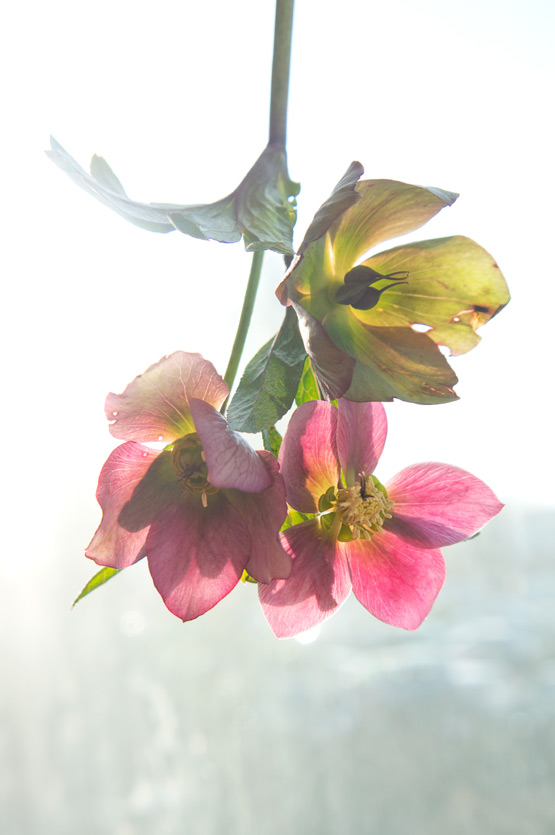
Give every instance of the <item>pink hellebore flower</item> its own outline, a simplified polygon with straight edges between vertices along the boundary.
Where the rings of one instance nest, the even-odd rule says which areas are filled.
[[[483,482],[460,468],[438,463],[416,464],[401,471],[385,487],[372,474],[383,449],[387,431],[386,413],[380,402],[360,403],[339,399],[337,408],[323,401],[306,402],[294,413],[281,448],[280,463],[287,490],[287,501],[294,510],[312,517],[283,531],[281,541],[293,560],[290,578],[259,586],[260,601],[266,618],[278,638],[290,637],[311,628],[333,614],[353,589],[358,601],[381,621],[407,629],[416,629],[427,615],[444,581],[445,567],[440,547],[467,539],[501,510],[502,504]]]
[[[85,554],[100,565],[123,569],[147,555],[151,576],[168,609],[183,620],[192,620],[210,609],[235,587],[245,568],[252,577],[264,583],[289,576],[291,560],[279,543],[279,531],[286,515],[285,488],[274,457],[265,451],[256,452],[230,427],[218,410],[230,391],[211,363],[198,354],[177,352],[157,362],[131,383],[121,395],[108,394],[105,407],[112,435],[126,441],[114,450],[106,461],[99,477],[97,497],[103,511],[102,521]],[[160,452],[142,444],[151,441],[164,442],[167,446]]]

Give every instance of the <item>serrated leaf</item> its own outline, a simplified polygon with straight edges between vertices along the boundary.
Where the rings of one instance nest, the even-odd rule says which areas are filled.
[[[229,407],[227,415],[230,426],[237,431],[253,433],[274,426],[277,421],[286,414],[293,403],[305,362],[306,352],[299,331],[297,318],[293,310],[288,307],[282,326],[274,338],[264,345],[249,363]]]
[[[119,180],[104,159],[96,155],[92,158],[90,175],[79,165],[55,139],[51,137],[51,150],[45,152],[76,184],[131,223],[149,231],[167,233],[176,229],[195,238],[233,243],[243,238],[247,250],[270,249],[285,254],[291,254],[293,229],[296,219],[296,205],[295,198],[299,191],[299,185],[291,180],[288,175],[286,153],[282,147],[268,146],[236,189],[229,195],[214,203],[187,205],[167,203],[140,203],[129,198]]]
[[[275,427],[276,426],[270,426],[269,428],[262,430],[262,434],[264,449],[272,453],[277,460],[282,442],[282,437]]]
[[[312,367],[311,359],[307,356],[305,362],[298,389],[295,398],[296,405],[299,406],[308,401],[322,399],[320,391]]]
[[[92,577],[72,604],[72,608],[82,599],[91,592],[104,584],[121,570],[110,567],[104,567]]]

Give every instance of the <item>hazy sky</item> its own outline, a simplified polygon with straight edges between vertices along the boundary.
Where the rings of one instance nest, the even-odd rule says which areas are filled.
[[[14,531],[7,541],[28,551],[55,546],[69,531],[84,547],[100,517],[93,494],[100,466],[114,444],[104,423],[103,404],[107,391],[118,391],[163,355],[178,349],[203,352],[224,373],[251,260],[240,244],[228,246],[191,240],[177,232],[157,236],[130,225],[75,187],[43,154],[51,132],[85,168],[93,152],[105,156],[131,197],[145,201],[206,202],[225,195],[235,187],[266,144],[274,3],[257,0],[231,2],[54,2],[12,5],[2,36],[5,126],[3,132],[3,256],[7,299],[3,327],[6,397],[3,411]],[[389,404],[390,436],[378,475],[385,480],[403,465],[437,459],[467,468],[488,482],[505,502],[555,503],[552,415],[554,275],[553,266],[553,3],[541,0],[523,2],[430,0],[378,2],[299,0],[295,16],[289,122],[289,174],[301,183],[297,243],[312,214],[354,158],[364,163],[367,177],[387,177],[461,192],[460,200],[412,238],[465,234],[492,252],[505,274],[514,298],[506,310],[482,330],[483,344],[452,363],[460,378],[458,403],[437,407]],[[284,313],[272,293],[283,269],[278,255],[266,257],[255,331],[247,346],[246,361],[274,333]]]

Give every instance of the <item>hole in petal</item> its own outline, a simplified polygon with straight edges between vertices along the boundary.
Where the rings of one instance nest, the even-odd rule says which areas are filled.
[[[419,323],[413,323],[411,326],[412,330],[423,333],[428,331],[431,330],[431,326]]]
[[[112,414],[113,417],[117,417],[118,415],[118,411],[113,411]]]

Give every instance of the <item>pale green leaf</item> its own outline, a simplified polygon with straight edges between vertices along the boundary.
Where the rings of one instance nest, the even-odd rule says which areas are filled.
[[[104,567],[94,575],[85,586],[73,603],[72,607],[74,606],[89,593],[103,585],[116,574],[119,573],[119,570],[111,567]]]

